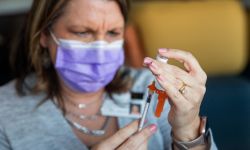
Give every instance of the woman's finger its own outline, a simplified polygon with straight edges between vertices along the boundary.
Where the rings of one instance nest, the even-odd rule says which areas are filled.
[[[176,84],[176,87],[178,84],[181,84],[181,82],[179,83],[178,82],[175,76],[174,76],[165,69],[167,69],[166,66],[168,64],[163,64],[160,62],[155,61],[157,60],[153,60],[153,61],[149,67],[149,68],[154,75],[156,76],[163,75],[167,77],[168,77],[168,79],[172,82]]]
[[[145,141],[145,142],[141,144],[139,148],[136,150],[147,150],[148,148],[147,149],[148,145],[148,140]]]
[[[201,103],[201,99],[202,100],[206,90],[205,86],[201,86],[199,87],[193,88],[189,86],[185,86],[182,91],[184,92],[181,93],[185,98],[186,99],[194,105],[200,104]]]
[[[165,72],[163,73],[159,73],[159,70],[161,69],[156,69],[153,64],[154,64],[153,62],[152,65],[149,67],[151,71],[155,74],[158,74],[169,86],[174,87],[176,88],[175,92],[176,91],[178,90],[183,96],[185,99],[194,104],[200,103],[199,102],[205,93],[205,86],[203,85],[198,84],[194,79],[190,77],[186,77],[184,74],[183,76],[179,75],[178,77],[174,77],[175,74],[171,72],[167,72],[168,71],[164,70]],[[172,94],[168,92],[168,96]],[[158,68],[163,68],[164,66],[160,67]],[[185,88],[182,90],[181,90],[181,88]],[[182,92],[180,91],[184,91]],[[175,100],[174,98],[173,100]],[[165,66],[166,68],[166,65]],[[187,80],[188,79],[190,80]],[[189,85],[190,84],[192,85]]]
[[[194,105],[199,104],[204,95],[206,90],[204,85],[200,83],[193,77],[190,74],[178,67],[160,62],[150,58],[146,58],[147,61],[150,62],[147,66],[148,66],[152,73],[156,75],[157,76],[162,76],[169,84],[170,85],[174,86],[183,96],[184,98],[194,104]],[[170,100],[171,103],[170,103],[172,107],[175,101]],[[185,86],[183,90],[182,91],[184,92],[180,92],[182,87]],[[170,92],[169,96],[171,94]]]
[[[204,95],[206,90],[205,85],[196,82],[195,78],[194,78],[180,68],[172,65],[164,64],[160,62],[155,61],[151,64],[153,67],[154,68],[159,68],[157,69],[152,69],[152,72],[153,70],[155,74],[158,74],[164,77],[165,79],[169,79],[169,82],[177,88],[178,90],[185,86],[185,90],[183,90],[187,92],[182,93],[187,100],[197,103],[197,99],[198,100],[202,99]],[[161,74],[159,74],[159,70],[160,70],[163,69],[163,73]],[[155,64],[157,65],[154,65]],[[186,85],[183,85],[184,84]]]
[[[191,75],[187,72],[180,68],[176,66],[168,64],[166,64],[165,67],[166,73],[175,76],[176,79],[181,81],[190,86],[193,87],[199,86],[199,85],[204,83],[199,82]]]
[[[149,58],[146,59],[151,59],[151,64],[148,66],[154,68],[153,74],[158,75],[164,75],[168,77],[169,79],[174,81],[175,79],[177,87],[180,87],[183,83],[183,82],[188,85],[194,87],[199,86],[200,83],[196,82],[198,81],[187,72],[176,66],[159,62],[153,59]]]
[[[136,150],[144,144],[157,130],[157,126],[153,124],[145,128],[141,131],[135,134],[134,135],[129,137],[128,140],[119,147],[118,150]]]
[[[196,59],[191,53],[175,49],[159,49],[159,51],[160,55],[165,56],[165,57],[175,59],[182,63],[184,63],[185,68],[189,71],[188,72],[201,82],[205,84],[207,77],[205,73]]]
[[[162,63],[152,59],[150,65],[148,65],[149,68],[152,72],[154,74],[157,76],[161,76],[164,80],[166,82],[172,87],[174,87],[177,89],[174,91],[179,91],[186,100],[194,104],[195,105],[199,103],[205,92],[205,86],[200,84],[190,75],[186,72],[179,68],[174,66]],[[171,101],[171,103],[175,103],[175,105],[177,105],[176,100],[172,98]],[[184,87],[182,86],[185,86],[183,90],[183,92],[180,92],[180,89]],[[168,93],[168,95],[171,95],[171,93]],[[152,58],[147,58],[150,59]]]
[[[136,120],[125,127],[121,129],[112,136],[111,137],[107,139],[98,146],[102,148],[103,149],[115,149],[124,142],[131,136],[137,132],[139,124],[139,122],[140,121]]]
[[[182,107],[186,100],[177,89],[178,83],[173,83],[173,81],[176,81],[176,78],[172,78],[168,76],[164,75],[164,71],[160,67],[153,65],[156,63],[152,62],[148,65],[148,66],[152,73],[155,74],[156,74],[156,78],[160,84],[166,92],[170,98],[174,105],[172,106],[177,107]]]
[[[164,89],[168,95],[172,102],[174,107],[177,109],[180,109],[186,106],[186,105],[190,105],[189,102],[180,92],[171,82],[172,81],[168,81],[170,80],[164,77],[165,76],[159,75],[161,76],[157,76],[156,78],[159,83]]]

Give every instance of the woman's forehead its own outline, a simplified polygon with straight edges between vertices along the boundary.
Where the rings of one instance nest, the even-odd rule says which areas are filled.
[[[123,25],[124,23],[124,18],[118,4],[115,0],[70,0],[66,7],[62,17],[67,22],[77,24],[82,24],[84,21],[84,24],[107,24],[105,25],[112,24],[118,24]]]

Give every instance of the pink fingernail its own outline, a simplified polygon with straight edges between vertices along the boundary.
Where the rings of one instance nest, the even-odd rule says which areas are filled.
[[[149,65],[150,64],[152,63],[152,59],[148,57],[144,58],[144,63]]]
[[[152,126],[151,124],[149,128],[152,133],[155,133],[157,130],[157,126],[154,124],[152,124]]]
[[[168,49],[166,48],[161,48],[158,50],[160,53],[164,53],[167,52]]]

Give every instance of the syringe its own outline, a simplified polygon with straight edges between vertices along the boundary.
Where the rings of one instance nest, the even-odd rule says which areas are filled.
[[[142,118],[140,120],[138,131],[141,131],[144,125],[144,124],[148,110],[148,109],[150,105],[151,100],[155,90],[155,85],[154,80],[152,84],[148,86],[148,94],[146,102],[143,113]]]
[[[150,105],[151,100],[154,93],[156,90],[156,92],[159,96],[158,97],[158,101],[159,99],[155,113],[156,116],[159,117],[162,111],[165,101],[165,99],[167,96],[163,89],[157,81],[156,79],[155,81],[153,81],[151,85],[148,86],[148,94],[146,102],[142,116],[141,120],[140,121],[138,131],[141,131],[143,127],[146,117],[148,109]],[[163,63],[167,63],[168,59],[166,57],[160,56],[159,53],[155,59]],[[155,87],[155,83],[156,81],[156,85]]]

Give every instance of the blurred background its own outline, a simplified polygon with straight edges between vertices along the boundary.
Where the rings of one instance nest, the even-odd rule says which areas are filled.
[[[201,109],[201,115],[206,115],[209,119],[209,124],[213,131],[215,141],[220,149],[232,150],[237,149],[250,149],[250,58],[250,0],[133,0],[130,15],[130,19],[125,33],[126,63],[131,66],[137,68],[141,68],[142,61],[145,56],[155,57],[158,48],[174,48],[186,50],[192,52],[197,58],[208,75],[207,90]],[[31,4],[33,0],[0,0],[0,86],[14,78],[8,61],[10,50],[15,38],[24,24]],[[173,61],[169,62],[179,65],[181,65]]]

